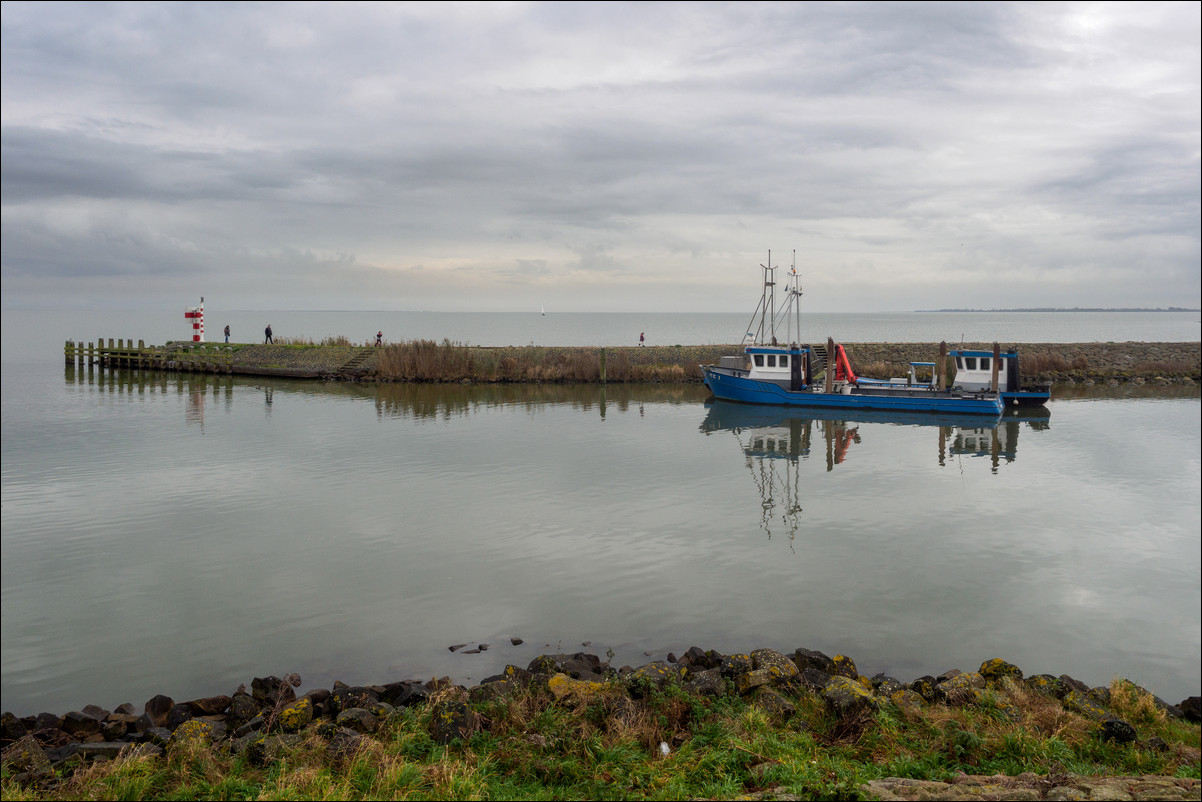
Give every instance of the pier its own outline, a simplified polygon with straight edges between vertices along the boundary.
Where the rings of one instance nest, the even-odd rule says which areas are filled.
[[[340,337],[336,342],[267,344],[170,341],[163,345],[146,345],[143,340],[102,338],[89,342],[66,340],[63,353],[68,367],[171,371],[334,380],[395,382],[644,383],[678,383],[701,382],[700,364],[716,364],[725,356],[741,353],[742,347],[734,344],[627,347],[484,346],[418,340],[374,346],[353,344]],[[1202,377],[1202,344],[1195,342],[1169,343],[1128,342],[1124,343],[1018,343],[1024,379],[1066,383],[1197,383]],[[939,343],[845,343],[857,374],[883,377],[904,375],[910,363],[939,359]],[[990,343],[959,343],[958,347],[992,349]]]
[[[131,339],[108,339],[100,338],[94,342],[78,342],[67,340],[64,347],[65,365],[83,367],[150,369],[192,372],[234,373],[233,349],[210,344],[171,343],[161,346],[146,346],[143,340],[138,340],[136,347]]]

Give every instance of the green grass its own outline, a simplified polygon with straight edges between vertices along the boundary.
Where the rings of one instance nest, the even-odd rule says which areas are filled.
[[[678,685],[632,700],[619,682],[608,683],[590,699],[558,699],[536,687],[508,698],[471,705],[483,725],[467,740],[439,746],[430,736],[431,706],[397,711],[350,756],[337,754],[312,727],[301,741],[261,766],[223,747],[186,746],[160,757],[129,757],[64,771],[55,782],[23,786],[5,772],[2,790],[4,800],[83,799],[633,799],[728,798],[760,792],[791,794],[810,799],[860,799],[864,782],[890,776],[943,781],[957,774],[1071,773],[1097,775],[1161,775],[1198,779],[1199,726],[1168,718],[1145,693],[1121,679],[1112,683],[1111,711],[1136,727],[1141,739],[1132,745],[1101,741],[1095,723],[1065,709],[1059,702],[1004,679],[992,692],[998,701],[963,707],[935,705],[904,709],[888,705],[849,721],[836,718],[808,692],[793,698],[796,711],[784,720],[737,696],[697,697]],[[1153,735],[1168,747],[1153,746]]]

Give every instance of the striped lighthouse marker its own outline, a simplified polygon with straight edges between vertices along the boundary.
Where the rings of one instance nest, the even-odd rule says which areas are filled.
[[[185,309],[185,319],[190,319],[192,322],[193,333],[192,342],[204,342],[204,325],[203,321],[204,313],[204,299],[202,295],[199,307],[189,307]]]

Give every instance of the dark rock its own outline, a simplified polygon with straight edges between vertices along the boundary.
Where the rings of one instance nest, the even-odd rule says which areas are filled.
[[[1181,711],[1187,721],[1194,723],[1199,723],[1202,719],[1202,697],[1196,696],[1191,696],[1180,702],[1177,706]]]
[[[325,707],[328,715],[336,716],[344,710],[354,708],[367,709],[381,700],[380,693],[368,686],[347,686],[340,684],[336,684],[327,701]]]
[[[113,760],[125,752],[134,752],[138,754],[151,755],[162,754],[162,748],[152,744],[134,744],[118,741],[108,741],[104,742],[84,743],[79,742],[68,744],[51,751],[47,755],[54,764],[62,763],[74,757],[78,757],[85,760],[102,759]]]
[[[506,678],[502,675],[497,675],[497,678],[474,687],[468,692],[471,702],[484,702],[513,696],[527,686],[526,684],[512,679]]]
[[[1084,695],[1089,693],[1089,687],[1082,682],[1066,674],[1058,676],[1063,690],[1059,696],[1062,700],[1069,691],[1075,690]]]
[[[757,669],[751,671],[742,673],[736,676],[734,680],[736,691],[741,695],[746,695],[763,686],[771,684],[775,677],[769,669]]]
[[[724,678],[731,679],[735,679],[741,674],[754,670],[754,664],[750,655],[746,654],[732,654],[724,657],[719,666],[719,671]]]
[[[939,683],[935,688],[935,695],[937,700],[949,705],[959,706],[973,703],[978,697],[976,692],[985,687],[986,683],[984,677],[977,672],[958,673]]]
[[[215,723],[199,719],[190,719],[181,723],[171,734],[166,748],[170,750],[195,746],[209,746],[226,734],[224,727],[219,728]]]
[[[811,692],[816,693],[820,693],[832,679],[833,675],[820,669],[813,667],[806,667],[800,674],[798,678],[803,686]]]
[[[520,685],[528,685],[533,679],[532,673],[515,665],[507,665],[501,674],[492,675],[482,680],[480,684],[485,684],[499,682],[514,682]]]
[[[371,706],[368,711],[382,723],[395,713],[396,708],[386,702],[380,701]]]
[[[799,672],[797,666],[790,658],[779,652],[771,649],[756,649],[750,653],[754,671],[765,670],[769,672],[774,679],[785,678],[796,676]]]
[[[49,748],[63,745],[77,740],[75,737],[63,730],[55,727],[36,730],[32,735],[44,747]]]
[[[250,695],[243,693],[239,693],[232,697],[227,715],[227,720],[230,725],[237,728],[259,715],[261,711],[259,703]]]
[[[102,726],[101,721],[80,711],[72,711],[63,717],[61,729],[80,740],[92,735],[99,734]]]
[[[430,733],[436,743],[443,745],[449,744],[456,740],[466,741],[478,730],[480,723],[478,717],[464,701],[449,699],[435,703],[431,715]]]
[[[462,644],[458,644],[449,646],[448,650],[453,653],[465,648],[468,644],[464,643]]]
[[[699,647],[692,646],[679,658],[678,663],[683,666],[702,671],[718,668],[723,660],[724,655],[712,650],[703,650]]]
[[[136,731],[140,733],[144,733],[149,730],[158,726],[155,722],[152,716],[148,713],[143,713],[137,720],[134,726]]]
[[[0,738],[5,744],[14,742],[24,737],[29,733],[24,722],[14,714],[10,712],[4,712],[0,718]]]
[[[1133,742],[1137,739],[1137,735],[1136,731],[1132,725],[1125,721],[1120,719],[1111,717],[1102,721],[1101,726],[1101,736],[1103,740],[1113,740],[1119,743],[1129,743]]]
[[[361,734],[352,730],[338,729],[330,739],[327,748],[327,753],[333,763],[337,766],[343,766],[355,756],[367,741]]]
[[[230,706],[232,699],[228,696],[222,695],[193,700],[186,703],[191,709],[194,716],[207,716],[220,715],[226,711]]]
[[[314,720],[314,706],[312,700],[305,696],[284,706],[276,716],[276,721],[280,729],[285,732],[292,733],[299,731]]]
[[[928,703],[934,702],[936,699],[935,689],[938,683],[936,679],[928,674],[913,681],[907,685],[907,688],[913,691],[923,698]]]
[[[1099,704],[1105,707],[1109,706],[1111,702],[1111,693],[1109,688],[1104,686],[1099,686],[1089,689],[1089,696]]]
[[[32,726],[26,727],[31,731],[36,731],[46,729],[61,729],[63,718],[55,714],[43,712],[37,715]]]
[[[40,742],[31,736],[27,735],[18,739],[4,749],[0,757],[7,773],[11,772],[16,776],[26,780],[35,780],[50,776],[52,770],[51,763]]]
[[[795,712],[795,706],[779,693],[769,687],[760,687],[748,698],[752,703],[766,711],[776,719],[783,720],[792,716]]]
[[[674,652],[669,652],[665,658],[666,662],[673,664],[677,664],[678,660]]]
[[[361,733],[373,733],[378,727],[378,720],[371,712],[363,708],[351,707],[342,710],[338,713],[335,723],[339,728],[351,730]]]
[[[792,659],[800,673],[804,673],[808,667],[824,673],[833,675],[834,671],[833,659],[821,652],[798,647],[792,655]]]
[[[534,659],[527,669],[532,673],[550,674],[563,673],[574,679],[596,679],[598,675],[606,675],[608,666],[602,663],[598,656],[581,652],[571,654],[542,655]]]
[[[423,703],[429,698],[430,692],[420,682],[396,682],[384,686],[384,691],[380,696],[380,700],[399,708],[411,707]]]
[[[987,682],[995,682],[1007,677],[1016,682],[1022,682],[1024,677],[1022,670],[1018,667],[1000,658],[995,658],[983,662],[978,670],[979,674],[985,678]]]
[[[1033,691],[1061,699],[1068,690],[1060,679],[1054,676],[1046,674],[1040,674],[1029,677],[1024,680],[1024,684]]]
[[[906,688],[904,684],[895,678],[880,674],[876,674],[871,679],[872,685],[876,693],[885,697],[889,697],[893,694]]]
[[[960,669],[949,669],[936,677],[937,684],[940,683],[945,682],[963,673]]]
[[[710,668],[700,671],[692,672],[685,683],[687,688],[702,695],[711,696],[721,696],[726,694],[727,690],[726,681],[722,678],[721,673],[717,668]]]
[[[267,719],[265,715],[260,712],[251,719],[236,727],[234,731],[234,737],[241,738],[250,733],[262,730],[267,726]]]
[[[86,705],[80,712],[101,722],[108,718],[111,712],[95,705]]]
[[[853,718],[868,710],[876,707],[877,703],[872,693],[860,683],[850,678],[841,675],[837,675],[832,677],[820,694],[830,712],[843,719]]]
[[[295,693],[292,685],[289,681],[273,676],[253,678],[251,688],[251,696],[262,705],[273,707],[280,702],[289,702],[295,699]]]
[[[101,733],[105,740],[110,742],[123,740],[128,733],[129,729],[129,724],[121,720],[114,720],[110,718],[101,724]]]
[[[1083,692],[1073,687],[1063,697],[1062,702],[1065,708],[1095,721],[1104,721],[1109,715],[1109,711],[1097,702],[1088,692]]]
[[[640,698],[657,689],[661,689],[673,682],[681,681],[681,669],[664,661],[654,661],[643,666],[637,668],[622,678],[630,694],[636,698]]]
[[[119,705],[114,709],[113,713],[116,714],[135,717],[138,715],[136,709],[132,704],[127,702]]]
[[[174,731],[181,725],[195,718],[191,708],[187,703],[181,703],[173,706],[168,712],[165,718],[164,726]]]
[[[144,742],[156,745],[165,749],[171,738],[172,732],[164,727],[150,727],[143,732]]]
[[[832,663],[833,673],[838,676],[842,676],[854,680],[859,676],[858,670],[853,659],[845,655],[839,654],[832,659]]]
[[[1153,736],[1139,742],[1139,746],[1144,749],[1150,751],[1164,752],[1169,750],[1168,743],[1158,736]]]
[[[145,703],[144,708],[144,713],[149,716],[152,722],[154,727],[163,727],[166,723],[166,718],[169,711],[173,708],[175,704],[174,700],[167,696],[161,695],[156,695]]]
[[[329,698],[332,692],[328,689],[320,688],[316,688],[310,690],[303,694],[303,698],[309,698],[314,705],[319,705],[324,704]]]

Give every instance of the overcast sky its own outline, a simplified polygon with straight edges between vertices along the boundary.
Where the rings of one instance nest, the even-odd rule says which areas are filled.
[[[1200,304],[1200,4],[903,4],[611,3],[65,4],[4,2],[2,6],[2,308],[141,308],[208,301],[228,309],[369,309],[471,311],[750,311],[759,296],[759,264],[798,261],[809,310],[865,312],[953,307],[1192,306]]]

